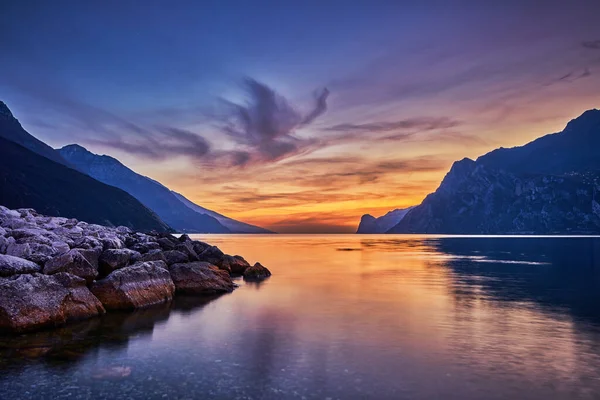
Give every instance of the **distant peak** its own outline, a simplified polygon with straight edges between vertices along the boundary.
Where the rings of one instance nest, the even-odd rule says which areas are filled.
[[[600,127],[600,110],[596,109],[591,109],[586,111],[580,116],[570,121],[566,126],[565,131],[570,132],[574,131],[577,132],[587,132],[592,129],[596,129]]]
[[[91,152],[84,147],[80,145],[76,144],[68,144],[70,145],[63,146],[63,147],[58,150],[60,151],[79,152],[81,152],[93,154]]]
[[[369,221],[373,220],[377,219],[376,218],[369,214],[363,214],[361,218],[361,222]]]
[[[6,104],[2,101],[0,101],[0,119],[3,119],[7,120],[11,119],[15,119],[12,113]]]
[[[451,168],[451,170],[457,169],[458,170],[463,170],[468,169],[470,170],[476,163],[475,161],[469,158],[466,157],[461,160],[457,161],[454,162]]]

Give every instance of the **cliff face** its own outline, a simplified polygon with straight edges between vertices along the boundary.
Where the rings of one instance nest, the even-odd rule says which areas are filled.
[[[464,159],[455,163],[435,192],[427,196],[422,204],[409,211],[403,219],[387,232],[396,233],[506,234],[510,233],[555,234],[600,233],[600,199],[596,194],[600,189],[600,110],[590,110],[568,124],[562,132],[544,136],[524,146],[493,151],[475,160]]]
[[[396,209],[387,213],[380,217],[376,218],[369,214],[366,214],[362,216],[357,232],[359,234],[373,234],[384,233],[391,228],[400,222],[404,217],[413,207],[403,209]]]

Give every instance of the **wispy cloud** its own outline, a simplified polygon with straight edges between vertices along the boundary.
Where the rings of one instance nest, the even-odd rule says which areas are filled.
[[[423,117],[419,118],[411,118],[395,121],[383,121],[358,124],[348,123],[338,124],[325,129],[329,131],[356,132],[386,132],[402,130],[427,131],[438,129],[447,129],[459,126],[462,122],[446,117]]]
[[[88,139],[87,142],[105,147],[112,148],[143,157],[155,160],[163,160],[174,157],[181,156],[186,156],[192,159],[204,159],[209,153],[211,149],[210,145],[206,139],[199,135],[184,129],[172,127],[156,127],[153,129],[145,129],[142,137],[118,137],[102,139]]]
[[[584,48],[596,50],[600,50],[600,40],[594,40],[590,41],[586,41],[582,42],[582,45]]]
[[[307,113],[303,114],[286,99],[272,88],[252,78],[247,77],[243,80],[242,87],[247,97],[246,103],[240,104],[226,100],[222,100],[224,108],[217,117],[219,128],[239,145],[246,147],[244,152],[236,151],[234,159],[236,165],[245,165],[252,162],[276,161],[291,155],[298,154],[317,142],[313,139],[302,139],[294,135],[296,130],[311,123],[326,111],[329,91],[324,89],[316,95],[314,107]]]

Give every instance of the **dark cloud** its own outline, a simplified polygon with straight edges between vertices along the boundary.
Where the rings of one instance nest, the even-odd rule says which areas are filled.
[[[591,41],[586,41],[582,42],[582,45],[584,48],[596,50],[600,50],[600,40],[595,40]]]
[[[275,161],[304,151],[317,143],[315,139],[301,139],[294,136],[295,130],[311,123],[326,111],[329,91],[325,88],[316,96],[315,103],[311,111],[304,115],[289,103],[287,99],[265,84],[251,78],[245,78],[242,86],[247,96],[245,105],[223,100],[225,107],[224,113],[217,117],[221,129],[237,143],[248,148],[243,157],[235,156],[236,164],[241,166],[254,161]]]
[[[144,130],[142,137],[118,137],[102,139],[90,138],[86,142],[105,147],[112,148],[142,157],[155,160],[164,160],[173,157],[182,156],[186,156],[193,159],[203,159],[210,154],[210,144],[201,136],[189,131],[183,129],[171,127],[159,127],[157,128]]]
[[[549,86],[556,83],[571,83],[576,81],[580,79],[586,78],[592,75],[590,68],[586,67],[581,71],[572,71],[558,78],[554,81],[546,84],[543,86]]]
[[[316,99],[316,103],[315,107],[309,114],[305,116],[301,124],[302,125],[306,125],[311,123],[318,117],[324,113],[327,109],[327,102],[326,102],[330,92],[326,87],[319,93],[317,93],[315,97]]]
[[[404,130],[427,131],[439,129],[447,129],[459,126],[462,122],[446,117],[423,117],[421,118],[412,118],[395,121],[387,121],[359,124],[343,123],[326,128],[326,130],[333,131],[354,132],[386,132]]]

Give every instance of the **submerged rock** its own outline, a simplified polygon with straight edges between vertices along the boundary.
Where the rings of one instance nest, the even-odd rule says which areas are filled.
[[[268,269],[257,262],[253,266],[246,269],[243,276],[244,280],[253,281],[262,280],[267,278],[271,276],[271,272]]]
[[[66,273],[59,273],[52,276],[36,273],[18,275],[7,278],[0,278],[0,330],[6,330],[16,332],[27,331],[49,326],[57,326],[71,320],[93,317],[105,312],[101,303],[91,293],[85,285],[85,280]]]
[[[171,265],[169,269],[172,278],[177,292],[187,294],[211,294],[231,292],[235,286],[228,273],[209,263],[205,262],[190,262]]]
[[[34,262],[17,257],[9,255],[4,255],[0,254],[0,277],[6,277],[18,274],[29,274],[41,271],[41,267]]]
[[[140,262],[133,265],[119,269],[113,272],[104,279],[94,282],[91,287],[92,293],[97,296],[106,309],[112,310],[119,309],[136,309],[172,300],[175,287],[165,263],[161,261],[150,261],[148,262]]]

